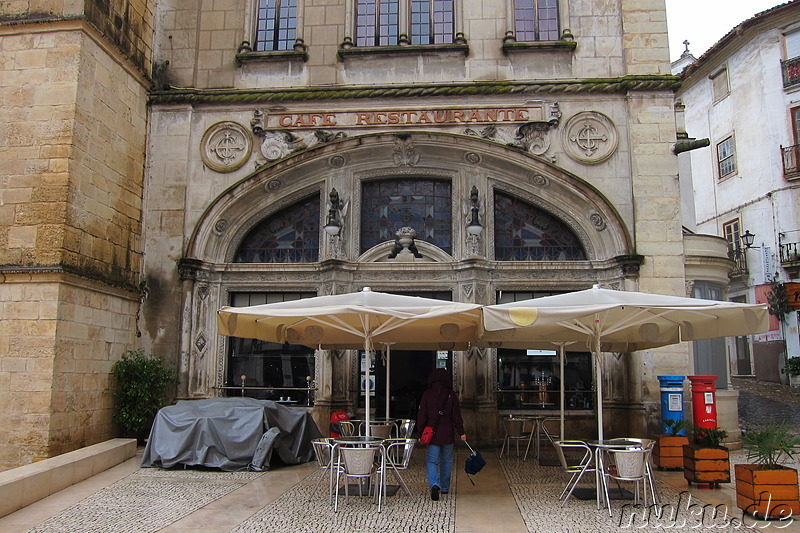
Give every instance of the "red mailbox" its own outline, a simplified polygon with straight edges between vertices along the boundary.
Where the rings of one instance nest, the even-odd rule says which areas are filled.
[[[717,428],[717,413],[715,395],[716,387],[715,382],[719,376],[687,376],[691,383],[691,388],[693,412],[693,424],[695,428]]]

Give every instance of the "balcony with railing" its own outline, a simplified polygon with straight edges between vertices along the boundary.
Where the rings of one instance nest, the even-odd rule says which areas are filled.
[[[780,244],[780,256],[781,266],[786,269],[789,274],[793,277],[800,275],[800,242],[782,243]]]
[[[784,176],[788,181],[800,179],[800,144],[792,146],[786,147],[781,146]]]
[[[800,57],[796,57],[788,60],[781,60],[781,67],[783,78],[783,86],[786,88],[791,87],[800,83]]]

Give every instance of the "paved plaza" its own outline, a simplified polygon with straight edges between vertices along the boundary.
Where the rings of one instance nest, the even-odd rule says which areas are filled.
[[[314,463],[292,466],[277,466],[268,472],[223,472],[187,469],[164,470],[139,468],[140,456],[1,519],[0,529],[3,533],[110,532],[272,532],[277,533],[404,532],[471,533],[510,532],[615,532],[627,529],[661,531],[716,531],[765,530],[800,531],[800,524],[781,522],[753,522],[732,505],[732,483],[718,490],[695,487],[688,491],[682,472],[657,472],[658,488],[665,511],[660,518],[632,508],[631,501],[613,500],[614,517],[596,509],[594,500],[571,499],[563,509],[557,499],[567,479],[558,466],[540,466],[535,459],[523,460],[514,456],[500,459],[494,450],[484,452],[489,464],[471,482],[462,467],[468,452],[460,449],[452,492],[436,503],[429,498],[424,471],[424,452],[419,448],[404,478],[413,492],[411,498],[401,490],[386,500],[383,512],[379,514],[369,498],[352,497],[347,504],[340,500],[340,511],[336,514],[328,503],[326,480],[311,494],[320,472]],[[743,451],[732,452],[731,463],[744,462]]]

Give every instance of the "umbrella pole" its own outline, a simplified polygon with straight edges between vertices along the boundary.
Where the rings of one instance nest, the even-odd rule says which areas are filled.
[[[602,441],[604,437],[603,430],[603,408],[602,403],[603,399],[602,386],[602,378],[600,344],[600,340],[599,335],[596,334],[593,340],[596,363],[596,389],[597,393],[596,404],[598,431],[598,440]]]
[[[371,360],[369,347],[370,349],[370,343],[368,339],[365,343],[365,394],[366,392],[365,401],[365,436],[369,437],[371,433],[370,429],[370,397],[371,393],[370,378],[370,366]]]
[[[385,418],[388,420],[390,416],[390,385],[391,351],[391,347],[387,344],[385,349],[386,351],[386,369],[385,406]]]
[[[565,355],[565,347],[564,343],[559,343],[560,363],[560,372],[559,376],[560,384],[560,438],[563,442],[565,438],[565,381],[564,377]]]

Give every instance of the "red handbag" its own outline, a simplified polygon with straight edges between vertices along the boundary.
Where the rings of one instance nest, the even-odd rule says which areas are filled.
[[[450,392],[449,391],[442,404],[441,408],[438,413],[434,426],[425,426],[419,439],[418,438],[418,442],[424,445],[430,444],[431,441],[435,433],[435,427],[438,426],[439,421],[439,417],[444,414],[444,409],[450,396]]]

